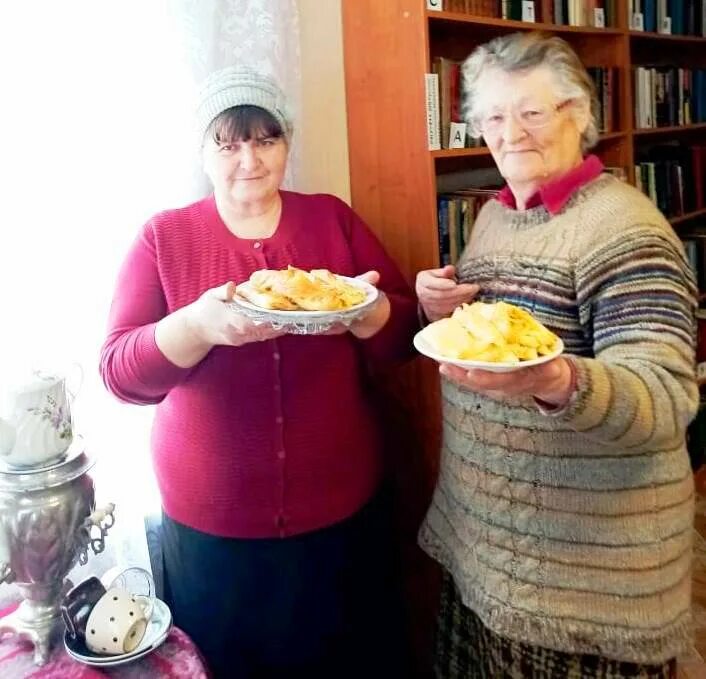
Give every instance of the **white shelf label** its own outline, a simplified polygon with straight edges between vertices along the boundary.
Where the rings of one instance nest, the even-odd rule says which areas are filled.
[[[449,148],[453,149],[464,148],[465,146],[466,131],[467,123],[450,122]]]
[[[443,9],[443,0],[426,0],[426,6],[427,10],[442,11]]]
[[[602,28],[605,27],[605,14],[603,8],[594,8],[594,26]]]
[[[644,17],[642,13],[633,13],[632,18],[632,24],[631,26],[632,30],[640,31],[644,31]]]
[[[535,23],[535,11],[534,0],[523,0],[522,5],[522,21]]]

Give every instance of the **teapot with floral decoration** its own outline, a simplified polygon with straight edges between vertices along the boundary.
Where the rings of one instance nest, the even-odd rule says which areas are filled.
[[[73,428],[71,408],[75,395],[67,385],[68,377],[61,372],[34,369],[11,379],[4,385],[0,397],[0,461],[13,467],[34,467],[61,458],[68,449],[73,439]]]

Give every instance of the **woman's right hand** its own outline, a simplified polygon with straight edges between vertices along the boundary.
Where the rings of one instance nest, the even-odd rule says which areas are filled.
[[[479,290],[479,286],[475,284],[460,284],[456,282],[456,271],[454,266],[448,265],[442,268],[421,271],[417,274],[415,290],[425,315],[429,321],[435,321],[449,316],[455,308],[474,299]]]
[[[194,302],[186,308],[185,320],[188,328],[203,344],[209,346],[223,345],[236,347],[250,343],[272,339],[284,335],[286,331],[273,329],[269,324],[256,325],[251,320],[227,307],[224,303],[232,300],[236,287],[233,282],[229,282],[219,287],[210,289],[205,292]]]

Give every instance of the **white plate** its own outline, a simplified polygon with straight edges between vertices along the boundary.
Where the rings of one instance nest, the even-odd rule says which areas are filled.
[[[231,306],[234,310],[245,315],[256,323],[270,323],[274,329],[283,329],[296,334],[317,334],[326,331],[339,322],[346,325],[366,314],[368,310],[375,302],[380,294],[375,286],[360,279],[337,275],[339,279],[364,290],[367,298],[361,303],[345,309],[332,311],[276,310],[265,309],[256,305],[236,294],[232,301]],[[241,285],[250,286],[249,280]]]
[[[154,610],[144,635],[140,643],[132,652],[118,655],[103,655],[95,654],[88,649],[82,641],[75,641],[71,639],[67,631],[64,636],[64,645],[68,655],[79,662],[87,665],[104,667],[124,664],[140,658],[150,653],[162,644],[166,639],[172,627],[172,618],[170,608],[159,599],[154,599]]]
[[[434,350],[425,339],[420,331],[414,337],[413,342],[416,349],[422,354],[440,363],[446,363],[470,369],[475,368],[498,373],[511,372],[542,364],[552,360],[558,356],[563,352],[564,346],[562,341],[558,338],[557,345],[557,349],[551,354],[530,360],[522,361],[518,363],[503,363],[456,359],[443,356],[435,352]]]

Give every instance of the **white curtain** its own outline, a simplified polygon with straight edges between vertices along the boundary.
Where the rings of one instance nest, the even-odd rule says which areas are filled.
[[[239,63],[276,76],[291,100],[295,116],[300,104],[299,35],[295,0],[9,0],[0,7],[0,389],[4,365],[81,363],[86,376],[75,405],[77,429],[99,461],[94,476],[99,501],[114,501],[118,506],[115,541],[145,513],[159,508],[148,453],[151,409],[117,404],[105,391],[97,373],[98,355],[116,273],[126,250],[143,222],[157,211],[186,204],[209,191],[199,167],[191,116],[197,84],[213,69]],[[296,137],[287,184],[296,187],[297,159]]]

